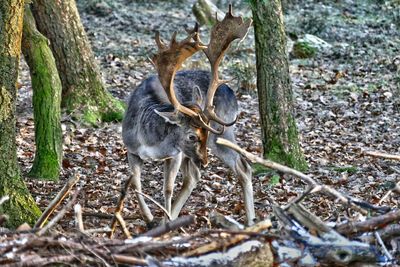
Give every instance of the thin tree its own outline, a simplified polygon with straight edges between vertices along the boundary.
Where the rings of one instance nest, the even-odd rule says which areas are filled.
[[[124,107],[122,103],[111,96],[105,87],[88,39],[80,19],[75,0],[65,0],[61,1],[47,0],[37,0],[32,2],[32,9],[39,31],[49,39],[62,84],[62,106],[66,108],[67,112],[77,115],[83,115],[82,119],[96,125],[99,121],[108,121],[121,120],[124,112]]]
[[[293,111],[293,95],[289,73],[289,69],[288,58],[286,48],[286,37],[281,5],[281,0],[249,0],[252,10],[254,20],[257,74],[257,83],[259,102],[259,108],[262,130],[264,157],[287,165],[299,170],[303,170],[308,168],[299,144],[298,132]]]
[[[9,218],[7,225],[15,227],[24,222],[33,223],[40,214],[40,211],[30,194],[20,175],[19,167],[17,163],[16,144],[16,96],[17,90],[16,85],[18,74],[18,67],[20,58],[23,16],[24,0],[3,0],[0,6],[0,197],[7,195],[10,199],[0,206],[0,213],[7,214]]]
[[[35,138],[36,150],[33,165],[28,175],[37,178],[53,180],[57,180],[60,172],[62,156],[62,134],[60,118],[61,114],[60,108],[61,102],[61,82],[57,70],[52,52],[48,45],[48,39],[43,36],[36,28],[36,24],[31,12],[29,6],[26,6],[24,14],[22,49],[25,59],[29,65],[32,83],[33,93],[33,102],[35,129]]]

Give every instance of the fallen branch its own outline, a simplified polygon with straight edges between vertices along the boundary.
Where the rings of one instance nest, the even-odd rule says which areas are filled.
[[[172,221],[167,222],[143,234],[143,236],[153,237],[157,237],[169,232],[173,231],[181,227],[187,226],[193,224],[195,221],[195,216],[191,215],[187,215],[185,216],[179,217],[176,219]]]
[[[102,233],[110,233],[111,231],[110,227],[108,226],[102,228],[98,228],[86,229],[85,232],[87,234]]]
[[[398,161],[400,161],[400,155],[396,155],[390,154],[374,151],[364,151],[363,154],[369,156],[378,157],[383,158],[390,159]]]
[[[113,219],[114,217],[114,215],[112,214],[103,213],[99,212],[82,212],[82,216],[85,217],[95,217],[101,219]],[[124,219],[126,221],[132,220],[136,220],[142,217],[138,216],[140,215],[136,216],[125,216]]]
[[[118,214],[122,217],[121,213],[123,208],[124,202],[127,195],[128,190],[133,180],[133,175],[131,174],[129,178],[130,179],[127,179],[121,191],[121,192],[116,209],[114,213],[114,215],[111,222],[111,228],[110,226],[111,231],[109,235],[110,238],[114,238],[113,237],[117,224],[118,220],[117,215]]]
[[[333,188],[326,185],[322,185],[317,182],[309,176],[303,173],[283,165],[274,162],[269,160],[263,159],[241,148],[237,145],[225,139],[221,138],[217,138],[216,143],[222,145],[226,146],[236,151],[242,155],[247,158],[252,162],[261,164],[269,168],[277,170],[281,172],[295,176],[307,183],[310,188],[307,190],[306,194],[310,193],[314,193],[320,191],[325,192],[333,196],[338,199],[343,203],[352,206],[356,210],[364,214],[368,214],[367,210],[374,210],[380,212],[386,212],[391,209],[387,207],[383,207],[375,206],[369,203],[341,193]],[[301,201],[305,196],[304,194],[296,199]]]
[[[210,215],[210,221],[212,225],[212,226],[225,229],[235,230],[239,230],[244,229],[244,226],[232,218],[219,213],[217,211],[213,211]]]
[[[79,203],[74,206],[75,218],[75,223],[78,230],[83,233],[85,231],[82,216],[82,208],[80,204]]]
[[[119,213],[115,213],[115,217],[119,223],[122,228],[124,233],[127,238],[132,238],[132,237],[129,231],[126,226],[126,224],[121,214],[121,213],[117,212]]]
[[[119,264],[123,264],[136,265],[148,266],[148,265],[147,261],[136,257],[124,255],[120,255],[116,254],[117,255],[112,255],[113,260],[117,263]]]
[[[307,266],[314,266],[318,265],[329,266],[348,266],[354,262],[375,263],[381,259],[380,255],[371,245],[355,241],[349,240],[326,225],[317,217],[302,206],[298,204],[293,204],[288,211],[277,207],[273,207],[274,214],[278,219],[283,227],[283,230],[296,242],[292,243],[288,240],[275,242],[273,245],[280,261],[296,261],[300,267],[307,262]]]
[[[153,199],[153,198],[146,194],[135,189],[134,192],[141,195],[146,198],[148,199],[161,209],[168,218],[170,220],[171,220],[171,216],[167,210],[159,203]]]
[[[244,230],[240,230],[220,229],[208,229],[201,232],[209,234],[212,233],[230,235],[247,235],[250,237],[261,237],[265,239],[266,240],[270,241],[281,238],[280,237],[280,236],[276,234],[263,233],[257,232],[252,232]]]
[[[400,221],[400,210],[396,211],[387,213],[386,214],[371,218],[361,222],[348,222],[337,226],[336,231],[344,235],[349,236],[358,235],[367,232],[375,231],[375,230],[383,228],[389,224]]]
[[[200,255],[204,254],[221,249],[229,247],[249,238],[249,235],[237,235],[226,239],[222,239],[217,241],[213,241],[210,243],[199,247],[193,250],[187,252],[182,256],[188,257]],[[253,233],[256,232],[261,232],[266,230],[272,226],[271,220],[267,219],[245,229],[244,230],[244,231],[248,231]]]
[[[4,267],[28,267],[33,266],[31,267],[42,266],[57,265],[61,263],[65,263],[65,264],[77,262],[83,263],[96,262],[94,259],[85,255],[56,255],[58,256],[46,257],[35,257],[32,259],[17,263],[14,263],[2,265]]]
[[[73,187],[79,180],[80,178],[79,174],[75,174],[74,176],[69,179],[65,185],[51,202],[38,220],[34,226],[34,228],[42,228],[44,224],[47,220],[49,217],[64,199]]]
[[[72,198],[60,212],[44,227],[39,230],[36,234],[39,236],[43,235],[45,233],[61,220],[64,216],[68,210],[70,210],[75,203],[79,194],[81,190],[79,188],[78,191],[77,189],[72,197]]]
[[[385,254],[388,259],[388,261],[392,262],[393,261],[393,257],[389,252],[380,235],[378,232],[374,232],[374,235],[376,239],[378,244],[380,245],[382,250]]]
[[[396,238],[400,237],[400,224],[396,223],[398,224],[392,224],[388,225],[384,228],[380,230],[379,229],[379,233],[383,241],[384,240],[386,242]]]

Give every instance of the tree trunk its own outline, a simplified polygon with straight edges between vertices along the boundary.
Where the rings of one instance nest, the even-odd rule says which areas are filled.
[[[57,67],[62,83],[62,106],[66,108],[68,112],[77,116],[90,123],[95,124],[99,121],[108,121],[121,120],[123,115],[124,109],[122,102],[115,100],[105,88],[95,59],[79,16],[75,1],[71,0],[56,1],[52,0],[37,0],[32,2],[32,11],[36,20],[39,31],[45,35],[50,41],[53,54],[56,60]]]
[[[259,108],[262,127],[264,155],[264,157],[280,163],[285,164],[298,170],[305,170],[307,166],[299,144],[298,133],[293,111],[293,95],[289,73],[288,59],[286,48],[286,38],[283,18],[280,0],[252,0],[250,3],[252,7],[253,17],[254,21],[257,68],[257,84],[259,100]]]
[[[0,197],[8,195],[10,199],[0,206],[0,213],[8,214],[9,218],[6,226],[15,227],[24,222],[33,223],[41,213],[33,199],[30,195],[21,177],[17,163],[15,131],[16,133],[16,85],[18,74],[18,67],[20,58],[24,0],[7,0],[0,3]]]
[[[53,180],[58,180],[61,166],[62,154],[62,134],[60,118],[61,114],[60,108],[61,102],[61,83],[51,50],[48,45],[48,41],[36,28],[36,24],[29,7],[27,6],[24,13],[22,48],[23,53],[30,69],[33,92],[33,101],[35,128],[35,137],[36,149],[35,158],[29,176],[37,178]]]

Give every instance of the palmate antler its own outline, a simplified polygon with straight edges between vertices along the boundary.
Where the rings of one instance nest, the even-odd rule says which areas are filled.
[[[218,67],[223,58],[226,51],[229,47],[231,42],[237,39],[243,39],[246,35],[252,22],[251,18],[244,21],[241,16],[237,17],[233,16],[232,11],[232,6],[230,3],[229,9],[222,21],[219,21],[212,27],[209,45],[204,51],[211,65],[211,81],[207,92],[205,110],[204,108],[204,113],[207,118],[216,122],[222,125],[229,126],[235,123],[237,118],[232,122],[227,123],[217,117],[214,111],[213,99],[216,91],[219,86],[225,82],[225,81],[219,79],[218,71]]]
[[[202,44],[197,33],[192,33],[185,39],[179,42],[176,39],[176,33],[175,31],[168,46],[161,40],[158,32],[156,32],[155,40],[159,50],[157,54],[153,56],[152,60],[157,70],[160,82],[164,89],[171,103],[177,112],[180,112],[192,118],[193,122],[200,127],[220,135],[222,131],[218,131],[212,128],[208,124],[208,119],[204,117],[202,111],[201,113],[197,107],[192,109],[181,104],[177,98],[174,89],[174,78],[177,71],[185,60],[190,57],[195,53],[208,47]]]
[[[231,42],[236,39],[242,39],[246,34],[252,22],[251,18],[244,22],[243,17],[235,17],[232,13],[232,5],[229,5],[229,10],[222,21],[218,21],[213,27],[211,31],[210,43],[207,47],[199,40],[198,25],[192,30],[188,32],[189,34],[187,38],[180,42],[176,41],[176,31],[172,37],[169,46],[165,45],[160,39],[158,31],[156,34],[155,40],[159,50],[157,54],[153,56],[152,60],[157,70],[161,84],[165,90],[170,101],[176,110],[192,118],[194,124],[215,134],[222,134],[225,126],[229,126],[235,123],[237,118],[232,122],[225,122],[216,115],[214,111],[213,99],[217,89],[224,81],[220,80],[218,76],[218,67],[223,57]],[[191,108],[182,105],[178,100],[175,94],[174,87],[174,78],[177,71],[185,60],[200,50],[204,51],[210,62],[211,66],[211,79],[206,98],[204,111],[197,107]],[[222,130],[217,130],[208,125],[211,120],[223,125]]]
[[[185,60],[190,57],[195,53],[207,47],[201,43],[197,33],[194,33],[188,36],[185,40],[178,42],[176,40],[176,31],[173,35],[169,46],[165,45],[163,41],[160,39],[159,32],[156,32],[155,40],[159,50],[157,54],[153,56],[152,60],[157,70],[160,81],[171,103],[177,111],[181,112],[186,115],[193,117],[198,115],[194,111],[182,105],[181,104],[176,97],[173,84],[175,75],[177,71]]]

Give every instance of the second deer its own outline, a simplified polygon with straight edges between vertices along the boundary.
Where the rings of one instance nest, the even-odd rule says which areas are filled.
[[[192,191],[201,177],[200,167],[208,164],[207,147],[235,173],[242,188],[247,219],[247,224],[253,224],[255,217],[253,198],[252,177],[251,168],[245,159],[236,152],[220,145],[216,145],[216,137],[220,136],[235,143],[235,138],[233,126],[238,116],[238,105],[234,92],[218,76],[218,67],[232,40],[244,38],[251,24],[251,20],[244,21],[241,17],[236,17],[232,15],[231,5],[223,20],[213,26],[209,44],[205,45],[200,41],[197,26],[184,41],[176,41],[176,32],[172,38],[169,45],[165,45],[157,33],[156,40],[159,51],[152,59],[159,75],[148,78],[141,83],[131,95],[122,128],[123,141],[127,148],[129,164],[132,171],[132,175],[125,185],[124,196],[130,184],[141,193],[141,169],[145,160],[164,160],[164,182],[163,187],[166,211],[170,214],[172,219],[177,217]],[[199,70],[185,71],[178,71],[184,61],[195,53],[203,50],[211,63],[211,73]],[[137,193],[138,202],[143,216],[146,222],[152,222],[153,216],[142,195]],[[180,169],[183,177],[183,187],[172,204],[175,179]],[[118,213],[122,208],[123,195],[119,204]]]

